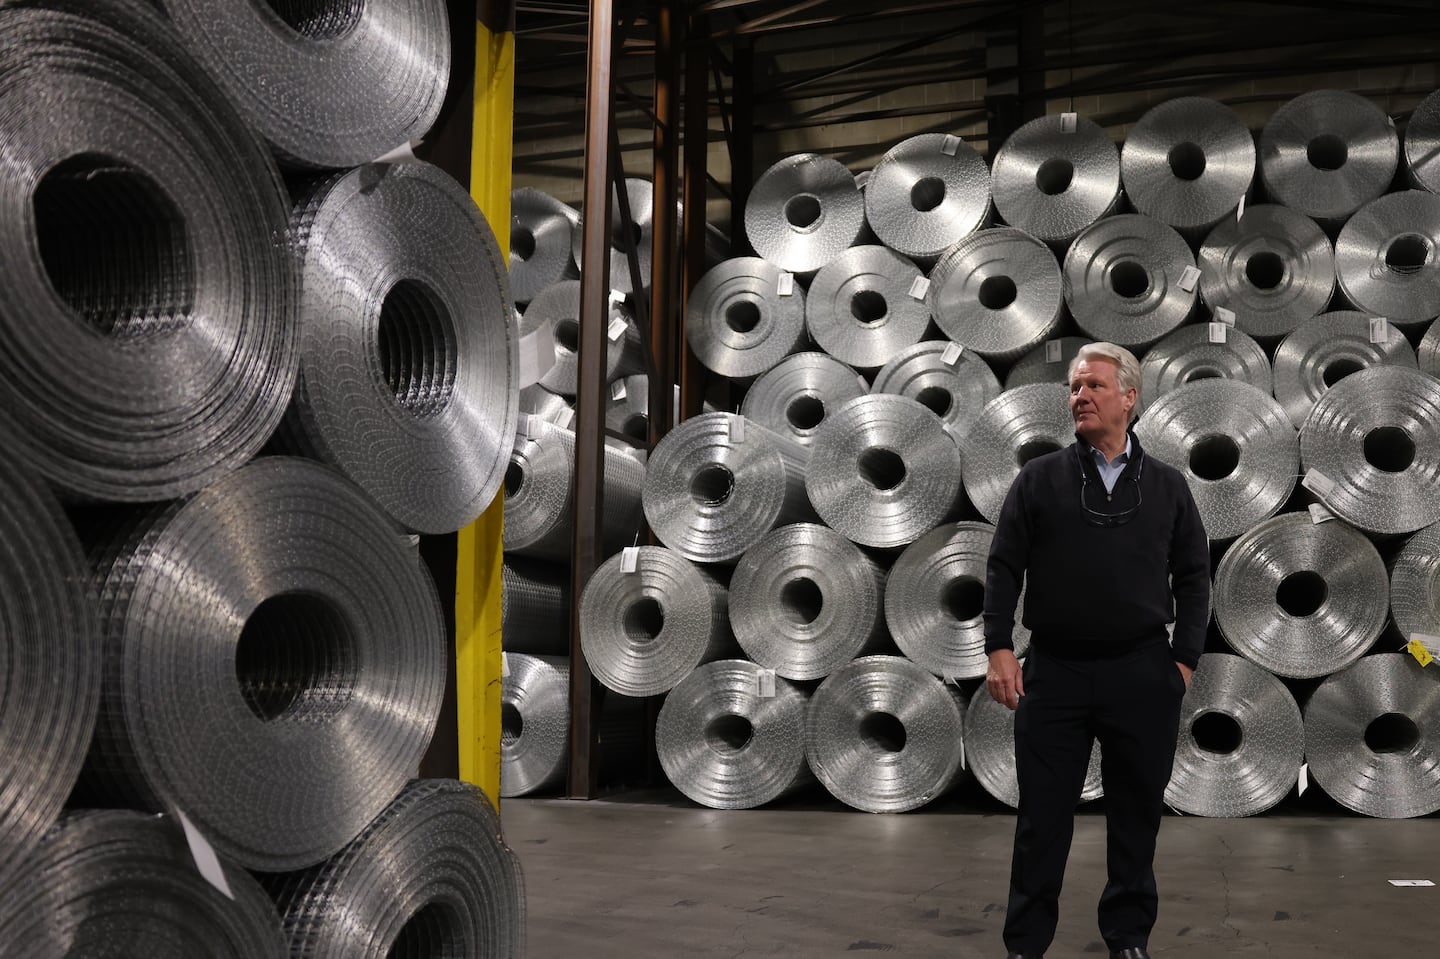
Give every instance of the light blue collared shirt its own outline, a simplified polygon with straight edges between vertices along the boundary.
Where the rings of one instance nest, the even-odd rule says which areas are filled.
[[[1131,450],[1131,441],[1128,433],[1124,450],[1112,461],[1107,462],[1105,455],[1097,448],[1091,446],[1091,451],[1100,476],[1108,493],[1112,493],[1116,482],[1129,461]]]

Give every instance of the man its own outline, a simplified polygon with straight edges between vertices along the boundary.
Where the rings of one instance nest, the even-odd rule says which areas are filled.
[[[1058,900],[1093,738],[1100,740],[1107,826],[1107,884],[1098,906],[1099,928],[1113,959],[1148,959],[1147,945],[1159,901],[1151,865],[1177,739],[1180,703],[1203,648],[1209,613],[1209,549],[1201,518],[1181,473],[1147,457],[1129,426],[1139,397],[1140,369],[1134,354],[1110,343],[1083,346],[1070,368],[1070,410],[1076,426],[1076,444],[1026,463],[1006,496],[988,561],[984,611],[988,693],[1015,712],[1015,747],[1020,794],[1004,940],[1011,959],[1039,959],[1052,942],[1058,918]],[[1028,584],[1023,621],[1033,637],[1023,669],[1014,655],[1011,635],[1021,582]],[[1173,647],[1166,626],[1174,621]]]

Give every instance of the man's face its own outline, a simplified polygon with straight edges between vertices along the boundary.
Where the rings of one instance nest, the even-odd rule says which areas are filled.
[[[1129,423],[1130,412],[1136,402],[1137,394],[1133,388],[1122,391],[1117,381],[1118,365],[1106,358],[1094,358],[1079,361],[1070,380],[1070,408],[1077,432],[1089,442],[1102,437],[1123,435]]]

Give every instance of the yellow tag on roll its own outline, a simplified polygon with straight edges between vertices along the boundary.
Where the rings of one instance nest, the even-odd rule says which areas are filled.
[[[1434,657],[1426,646],[1418,636],[1414,636],[1409,642],[1405,648],[1419,662],[1422,667],[1427,666],[1433,661]]]

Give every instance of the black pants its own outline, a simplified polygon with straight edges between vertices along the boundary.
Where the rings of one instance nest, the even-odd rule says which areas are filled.
[[[1158,897],[1153,870],[1155,845],[1176,746],[1180,705],[1186,687],[1167,644],[1160,642],[1111,658],[1076,660],[1031,651],[1023,666],[1024,691],[1015,718],[1015,743],[1020,795],[1004,941],[1010,951],[1041,956],[1050,945],[1057,925],[1059,897],[1093,739],[1100,743],[1107,824],[1107,883],[1098,906],[1099,929],[1110,950],[1146,946],[1157,915]]]

